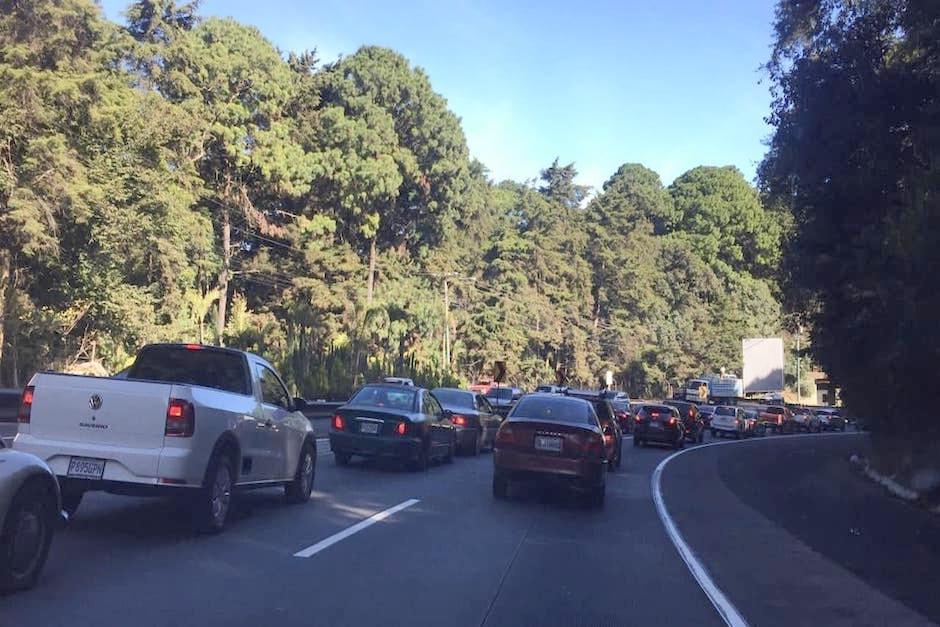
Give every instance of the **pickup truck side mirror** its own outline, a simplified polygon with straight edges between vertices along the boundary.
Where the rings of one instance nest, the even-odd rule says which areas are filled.
[[[293,397],[293,411],[304,411],[308,406],[306,400],[301,397]]]

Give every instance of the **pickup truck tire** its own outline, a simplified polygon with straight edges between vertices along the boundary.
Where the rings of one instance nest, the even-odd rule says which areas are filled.
[[[285,496],[288,502],[292,504],[299,504],[309,501],[311,496],[315,475],[316,455],[315,448],[309,442],[305,442],[302,448],[294,480],[285,485]]]
[[[223,451],[215,456],[207,473],[206,485],[200,489],[196,499],[194,510],[195,525],[197,530],[204,533],[219,533],[223,529],[231,507],[234,484],[234,465],[228,453]]]
[[[55,493],[40,481],[34,479],[26,482],[19,490],[13,499],[0,532],[0,592],[4,593],[27,589],[34,585],[47,558],[53,535],[53,530],[57,514]]]

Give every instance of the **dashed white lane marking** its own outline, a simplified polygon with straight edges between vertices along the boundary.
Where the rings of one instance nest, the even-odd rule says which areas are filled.
[[[655,506],[667,533],[683,560],[726,624],[732,627],[747,627],[748,623],[733,604],[716,584],[704,566],[687,543],[668,512],[663,499],[661,488],[661,476],[666,465],[675,458],[690,451],[699,450],[713,446],[741,444],[752,442],[768,441],[775,438],[750,439],[707,443],[675,452],[661,461],[655,469],[651,479],[651,490]],[[782,436],[786,439],[797,437],[826,437],[850,435],[857,435],[857,433],[839,433],[810,434]]]
[[[308,558],[353,535],[381,521],[398,512],[419,503],[419,499],[410,499],[381,512],[375,514],[346,529],[326,538],[315,544],[295,553],[294,557]]]

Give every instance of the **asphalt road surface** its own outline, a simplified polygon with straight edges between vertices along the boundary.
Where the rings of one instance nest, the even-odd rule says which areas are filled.
[[[244,494],[228,529],[219,536],[193,536],[186,511],[171,501],[88,494],[72,524],[57,535],[45,570],[35,590],[0,598],[0,625],[32,626],[77,625],[412,625],[722,625],[723,619],[679,555],[654,506],[651,490],[652,471],[673,452],[664,448],[634,448],[626,438],[624,469],[610,475],[605,509],[586,510],[577,499],[521,485],[507,501],[493,500],[490,487],[492,463],[487,453],[414,474],[389,464],[357,463],[339,469],[321,448],[313,501],[299,506],[285,505],[277,489]],[[846,469],[845,458],[864,444],[864,435],[772,438],[691,449],[667,463],[662,476],[663,501],[692,550],[739,613],[752,625],[923,624],[938,617],[937,602],[924,593],[939,564],[936,519],[885,496]],[[869,550],[887,532],[916,533],[919,549],[899,536],[886,550]],[[914,560],[910,573],[897,560]],[[925,583],[908,590],[919,575]]]

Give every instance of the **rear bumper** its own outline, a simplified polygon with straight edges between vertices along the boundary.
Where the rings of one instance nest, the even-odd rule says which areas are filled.
[[[473,448],[478,438],[480,437],[481,429],[474,427],[457,427],[456,430],[458,446],[462,448]]]
[[[82,484],[91,489],[106,489],[107,483],[159,486],[170,485],[177,487],[201,487],[206,465],[195,458],[192,449],[163,447],[153,448],[135,448],[89,443],[40,439],[26,433],[19,433],[14,441],[14,448],[37,456],[45,461],[57,477],[66,478],[71,457],[82,457],[106,460],[102,480],[83,480]]]
[[[417,438],[388,437],[336,432],[331,432],[329,436],[331,451],[369,457],[389,457],[403,459],[413,459],[417,458],[422,446],[422,441]]]
[[[680,437],[680,433],[677,428],[651,429],[646,424],[637,424],[634,429],[634,438],[638,438],[644,441],[648,441],[668,443],[674,442]]]
[[[562,483],[573,487],[586,488],[596,487],[604,484],[608,462],[604,460],[589,461],[531,454],[518,451],[496,448],[494,452],[494,472],[508,479],[521,480],[527,479],[555,483]]]

